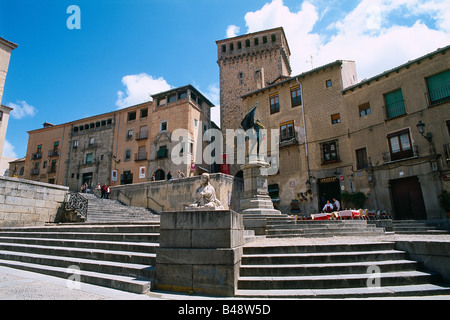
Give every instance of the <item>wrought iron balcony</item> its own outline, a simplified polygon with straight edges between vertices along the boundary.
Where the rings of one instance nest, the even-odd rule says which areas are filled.
[[[42,159],[40,158],[42,158],[42,154],[40,153],[33,153],[32,156],[32,160]]]
[[[135,155],[134,160],[136,161],[140,161],[147,160],[147,152],[142,152],[138,153],[135,153]]]
[[[48,157],[54,157],[58,156],[59,152],[57,149],[52,149],[54,150],[50,150],[48,153]]]
[[[414,145],[411,149],[400,152],[393,153],[389,152],[382,153],[382,157],[385,164],[388,163],[398,161],[407,160],[411,159],[416,158],[419,156],[419,147]]]
[[[387,119],[390,119],[398,117],[404,114],[406,114],[405,101],[403,100],[398,101],[393,103],[387,104],[386,103],[385,107]]]
[[[446,85],[439,88],[432,90],[427,93],[426,92],[427,99],[429,106],[433,106],[436,105],[450,101],[450,85]]]

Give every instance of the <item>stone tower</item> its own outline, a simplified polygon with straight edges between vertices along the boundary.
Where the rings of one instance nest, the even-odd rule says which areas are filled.
[[[250,92],[264,88],[266,86],[291,75],[290,58],[290,51],[283,27],[271,29],[227,39],[216,41],[218,53],[218,62],[220,73],[220,102],[221,124],[222,133],[225,135],[226,129],[235,129],[242,128],[240,124],[247,111],[243,110],[242,96]],[[234,174],[240,170],[239,166],[230,165],[230,174]]]

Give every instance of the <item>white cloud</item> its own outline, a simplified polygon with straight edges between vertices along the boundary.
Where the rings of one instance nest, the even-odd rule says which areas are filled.
[[[220,126],[220,89],[218,85],[217,84],[213,84],[208,87],[208,91],[204,94],[215,106],[215,107],[211,109],[211,121],[214,121],[216,125]]]
[[[245,16],[245,20],[249,33],[280,26],[284,28],[291,51],[291,64],[294,75],[309,70],[311,66],[311,56],[313,60],[313,66],[317,67],[338,60],[355,60],[359,79],[370,77],[425,54],[450,44],[450,0],[361,0],[356,7],[347,11],[343,18],[323,26],[322,20],[330,8],[324,2],[317,0],[304,1],[299,11],[295,12],[285,6],[282,0],[274,0],[255,12],[248,12]]]
[[[227,28],[226,32],[227,38],[229,38],[236,37],[240,31],[240,27],[233,25],[229,25]]]
[[[151,100],[151,95],[168,90],[173,88],[162,77],[158,78],[153,78],[152,76],[145,73],[124,76],[121,81],[126,88],[126,94],[122,91],[118,91],[117,96],[116,105],[119,109],[142,103]]]
[[[15,147],[9,142],[10,141],[4,140],[3,150],[2,155],[2,157],[17,158],[19,158],[18,157],[15,151],[14,152]]]
[[[30,105],[25,101],[17,101],[17,103],[8,103],[7,106],[14,109],[10,112],[10,116],[15,119],[21,119],[28,116],[33,117],[37,112],[37,110],[31,105]]]

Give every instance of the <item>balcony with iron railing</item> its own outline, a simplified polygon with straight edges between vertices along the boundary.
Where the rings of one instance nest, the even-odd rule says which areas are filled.
[[[138,140],[148,139],[146,138],[148,138],[148,134],[145,130],[145,132],[140,132],[136,133],[136,138],[134,139]]]
[[[293,145],[297,145],[299,144],[298,133],[297,131],[294,131],[293,135],[288,135],[284,137],[280,135],[280,139],[279,146],[280,148],[289,146]]]
[[[140,153],[135,153],[134,161],[142,161],[147,160],[147,152],[138,152]]]
[[[42,159],[40,158],[42,158],[42,154],[39,152],[37,153],[33,153],[32,156],[32,160]]]
[[[385,164],[400,161],[408,160],[416,158],[419,156],[419,147],[414,145],[411,149],[393,153],[391,152],[386,152],[382,154],[382,157]]]
[[[48,157],[54,157],[58,156],[59,152],[59,150],[57,149],[52,149],[54,150],[50,150],[48,153]]]
[[[88,167],[93,165],[97,165],[99,162],[97,158],[90,158],[92,159],[87,158],[89,159],[84,159],[84,160],[81,165],[83,167]]]
[[[439,88],[431,90],[427,93],[424,95],[426,95],[429,106],[433,106],[450,101],[450,84],[449,84]]]
[[[31,169],[30,174],[31,175],[39,175],[39,168],[33,168],[35,169]]]
[[[405,101],[406,100],[402,100],[398,101],[391,103],[385,105],[386,115],[387,119],[390,119],[398,117],[403,115],[406,114]]]

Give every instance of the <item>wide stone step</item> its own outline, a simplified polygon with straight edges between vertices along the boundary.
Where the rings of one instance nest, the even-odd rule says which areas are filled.
[[[159,222],[151,223],[145,222],[138,224],[135,222],[131,223],[125,223],[121,224],[111,223],[98,224],[98,223],[93,224],[87,223],[59,224],[37,227],[24,227],[4,228],[0,228],[0,233],[9,231],[20,232],[60,232],[62,233],[71,232],[82,233],[80,232],[93,233],[98,233],[102,232],[106,233],[119,232],[129,233],[131,232],[146,233],[159,232]]]
[[[134,263],[150,265],[155,265],[156,259],[156,254],[152,253],[132,252],[111,250],[76,248],[69,248],[52,246],[32,245],[28,245],[13,243],[0,243],[0,250],[5,251],[32,253],[47,255],[60,256],[109,261],[114,261],[128,263]]]
[[[40,238],[67,239],[83,239],[88,240],[111,241],[145,242],[153,242],[151,243],[159,242],[159,233],[114,233],[76,232],[29,232],[25,233],[21,232],[12,232],[14,231],[7,232],[5,231],[0,233],[1,236],[8,237],[17,237]]]
[[[380,268],[380,272],[413,271],[418,268],[418,262],[407,260],[398,260],[394,261],[385,261],[363,262],[341,263],[336,263],[332,264],[328,263],[310,264],[297,264],[263,265],[243,265],[240,269],[240,276],[256,276],[260,277],[277,276],[306,276],[323,275],[358,274],[367,273],[370,267],[376,267]]]
[[[442,285],[426,284],[418,284],[416,285],[394,286],[372,287],[345,288],[337,289],[333,288],[329,289],[302,289],[280,290],[251,290],[253,289],[246,290],[240,289],[236,291],[236,297],[247,298],[288,298],[331,299],[355,298],[380,297],[387,298],[391,297],[420,296],[450,295],[450,288]]]
[[[365,220],[299,220],[295,221],[294,219],[288,219],[284,220],[278,219],[277,220],[273,219],[268,219],[267,222],[268,226],[269,225],[290,224],[299,225],[307,227],[313,227],[329,225],[343,225],[341,226],[348,225],[367,225],[367,221]]]
[[[77,270],[76,275],[71,269],[63,267],[56,267],[38,264],[6,260],[0,260],[0,265],[13,268],[55,276],[68,279],[72,277],[78,277],[81,282],[102,286],[125,291],[141,294],[149,291],[152,284],[151,280],[147,278],[141,278],[108,274],[82,270]]]
[[[384,234],[384,228],[377,228],[374,224],[369,224],[364,220],[321,220],[317,221],[313,220],[296,220],[291,217],[287,218],[271,218],[267,219],[267,225],[265,231],[266,237],[271,238],[306,237],[318,237],[341,236],[346,236],[350,235],[355,236],[376,235],[380,235]]]
[[[261,277],[249,276],[239,277],[238,284],[238,289],[280,290],[291,289],[318,289],[341,288],[368,287],[367,286],[371,273],[364,273],[360,274],[323,275],[316,276],[283,276]],[[381,286],[393,286],[423,284],[429,283],[439,279],[439,275],[431,272],[413,271],[403,271],[401,272],[387,272],[379,274]]]
[[[358,243],[354,243],[336,243],[314,244],[284,245],[259,245],[253,244],[245,246],[243,250],[244,255],[261,254],[277,254],[300,253],[317,253],[340,252],[370,251],[391,250],[395,250],[395,242],[364,242]]]
[[[406,256],[406,252],[395,250],[382,250],[378,251],[365,251],[343,252],[313,253],[301,253],[279,254],[263,254],[243,255],[242,260],[242,264],[249,265],[262,264],[260,265],[279,264],[296,264],[319,263],[340,263],[364,261],[378,261],[399,259],[403,260]]]
[[[375,225],[359,224],[350,223],[336,224],[330,223],[332,224],[315,224],[287,223],[283,224],[267,224],[268,229],[300,229],[307,230],[328,229],[332,230],[337,229],[351,229],[349,228],[356,229],[356,228],[363,229],[373,229],[377,227]]]
[[[0,243],[13,243],[22,244],[39,245],[48,246],[67,247],[95,249],[110,250],[116,250],[134,252],[140,252],[155,253],[160,244],[156,243],[136,242],[112,241],[106,241],[84,240],[77,239],[75,240],[65,239],[43,238],[14,237],[8,237],[0,236]]]
[[[385,233],[376,230],[372,231],[364,231],[350,230],[346,231],[342,230],[335,230],[326,232],[325,231],[302,233],[296,232],[298,233],[291,232],[285,233],[287,232],[281,233],[271,233],[266,236],[268,238],[290,238],[299,237],[316,238],[322,237],[345,236],[360,236],[377,235],[381,235]]]

